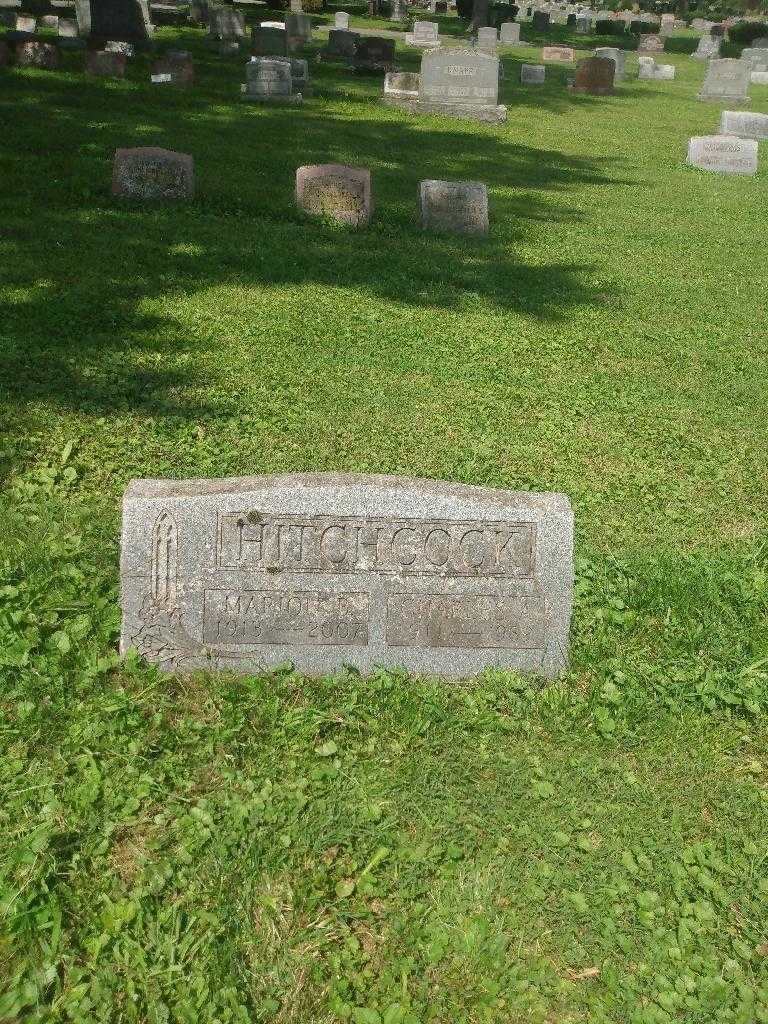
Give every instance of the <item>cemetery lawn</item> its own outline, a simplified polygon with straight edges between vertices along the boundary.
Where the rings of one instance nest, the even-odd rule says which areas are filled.
[[[768,752],[767,363],[766,177],[716,176],[684,166],[687,138],[717,132],[720,107],[695,100],[705,67],[675,51],[675,82],[626,81],[606,100],[567,93],[568,66],[548,65],[546,86],[521,89],[518,65],[539,60],[534,46],[503,50],[508,125],[500,127],[410,116],[377,104],[382,81],[311,61],[314,94],[299,108],[259,108],[239,101],[244,62],[213,57],[195,29],[160,29],[157,41],[193,50],[197,85],[187,94],[149,85],[149,57],[136,57],[124,82],[85,78],[81,54],[66,54],[60,72],[0,70],[0,473],[0,1021],[271,1022],[382,1024],[768,1021]],[[499,672],[459,687],[390,673],[307,681],[286,668],[261,678],[173,680],[117,651],[119,498],[131,477],[191,477],[327,470],[391,473],[569,494],[576,512],[577,576],[571,671],[549,688]],[[156,144],[195,155],[198,195],[190,205],[136,207],[109,197],[113,149]],[[375,220],[360,232],[306,220],[292,205],[295,167],[334,160],[372,168]],[[417,182],[426,177],[486,182],[491,196],[491,235],[484,241],[422,235],[416,223]],[[751,86],[751,110],[768,112],[768,87]],[[556,40],[582,47],[608,41],[560,32]],[[398,49],[403,68],[417,70],[418,53]]]

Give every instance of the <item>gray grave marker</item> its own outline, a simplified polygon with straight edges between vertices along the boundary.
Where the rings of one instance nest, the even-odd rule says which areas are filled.
[[[263,102],[302,103],[302,94],[294,91],[290,60],[286,58],[262,57],[253,57],[246,65],[246,81],[243,93],[245,99],[252,102]]]
[[[522,493],[434,481],[348,474],[313,474],[188,481],[139,480],[131,482],[124,496],[121,548],[122,651],[132,648],[170,672],[215,667],[249,674],[290,660],[302,672],[322,675],[348,663],[367,673],[377,666],[402,666],[414,672],[462,678],[493,666],[554,677],[567,666],[573,583],[573,514],[565,495]]]
[[[721,112],[721,120],[720,131],[722,135],[733,135],[745,139],[764,140],[768,139],[768,114],[731,111],[725,111]]]
[[[420,183],[419,191],[421,222],[424,229],[461,234],[484,235],[488,233],[488,199],[487,188],[484,184],[475,182],[460,182],[433,180],[425,180]]]
[[[499,58],[473,50],[435,50],[426,53],[422,59],[420,94],[417,108],[422,112],[440,113],[455,117],[495,122],[505,122],[507,114],[506,107],[498,105]]]
[[[504,45],[518,45],[520,42],[520,25],[515,22],[505,22],[501,24],[500,33],[500,42]]]
[[[192,156],[157,147],[116,149],[113,166],[112,194],[142,200],[171,200],[192,198],[194,191],[194,164]]]
[[[727,101],[728,103],[748,101],[747,91],[750,79],[750,66],[747,62],[726,58],[710,60],[701,92],[697,95],[700,100],[718,102]]]
[[[336,221],[356,227],[368,224],[372,214],[372,201],[371,178],[369,169],[337,164],[299,166],[296,172],[296,201],[300,208],[312,215],[329,217]]]
[[[545,81],[546,68],[542,65],[521,64],[520,77],[521,84],[543,84]]]
[[[758,142],[753,140],[747,140],[728,135],[715,135],[713,136],[694,137],[689,140],[687,162],[693,166],[703,169],[722,173],[751,175],[757,173]]]
[[[411,46],[425,48],[435,48],[439,46],[439,26],[436,22],[422,21],[415,21],[413,27],[413,33],[406,33],[405,40],[406,44]]]

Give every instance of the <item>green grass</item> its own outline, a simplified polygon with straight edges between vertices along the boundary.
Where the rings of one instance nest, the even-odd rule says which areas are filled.
[[[765,281],[766,179],[717,176],[685,167],[687,138],[717,131],[719,107],[695,100],[705,67],[678,53],[674,83],[624,81],[611,99],[571,95],[564,86],[573,68],[549,64],[543,88],[520,88],[519,64],[539,57],[536,45],[503,50],[505,127],[413,117],[378,104],[382,81],[312,62],[314,93],[300,109],[262,108],[239,101],[244,62],[211,56],[198,30],[161,29],[158,40],[195,51],[197,84],[186,94],[149,85],[149,57],[138,55],[122,83],[85,78],[81,54],[66,54],[61,72],[0,71],[0,416],[0,1021],[351,1022],[358,1024],[768,1021],[766,820],[768,611]],[[219,676],[176,682],[117,654],[119,495],[132,476],[202,476],[334,469],[394,473],[570,494],[576,512],[577,579],[571,672],[548,689],[500,672],[459,688],[387,672],[365,681],[348,672],[312,683],[287,670],[239,682]],[[190,205],[136,207],[108,195],[115,147],[158,144],[195,155],[198,195]],[[295,167],[328,160],[372,169],[376,217],[362,232],[309,221],[292,204]],[[422,234],[417,224],[417,182],[427,177],[485,181],[491,193],[491,235],[484,241]],[[768,111],[768,88],[751,86],[752,110]],[[580,48],[609,40],[556,34]],[[417,70],[418,53],[399,49],[401,66]]]

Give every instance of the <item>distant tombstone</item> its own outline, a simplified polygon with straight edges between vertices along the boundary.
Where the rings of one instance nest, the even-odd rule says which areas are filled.
[[[78,25],[79,35],[85,37],[90,34],[91,25],[90,6],[90,0],[75,0],[75,6],[76,20]]]
[[[101,50],[86,50],[86,73],[95,77],[114,78],[123,79],[125,74],[127,59],[125,54]]]
[[[319,58],[330,60],[351,60],[354,56],[361,38],[360,34],[344,30],[335,30],[329,30],[327,45],[319,53]]]
[[[475,50],[458,50],[435,50],[427,52],[422,59],[419,107],[423,112],[440,113],[456,117],[497,123],[506,121],[507,113],[506,107],[498,105],[499,59]]]
[[[290,60],[285,58],[263,57],[252,57],[246,65],[246,80],[243,99],[254,102],[273,103],[302,103],[302,94],[294,92]]]
[[[753,84],[764,85],[768,85],[768,71],[751,71],[750,76],[750,82]]]
[[[475,182],[430,180],[425,180],[420,183],[419,197],[422,229],[460,234],[483,235],[488,234],[488,197],[487,188],[484,184]]]
[[[753,140],[747,140],[728,135],[715,135],[713,136],[694,137],[689,140],[687,162],[691,165],[706,170],[723,173],[751,175],[757,173],[758,142]]]
[[[116,149],[113,166],[112,194],[140,200],[172,200],[193,198],[194,192],[194,162],[192,156],[157,147]]]
[[[413,27],[413,33],[406,33],[405,40],[406,44],[412,46],[426,48],[435,48],[440,45],[439,38],[439,26],[436,22],[422,21],[415,21]]]
[[[520,42],[520,27],[519,23],[513,22],[503,22],[500,29],[500,42],[504,45],[518,45]]]
[[[21,33],[35,34],[37,25],[37,19],[32,16],[24,14],[16,15],[15,22],[15,31]]]
[[[124,494],[121,542],[122,653],[132,649],[166,671],[221,670],[252,674],[289,661],[302,673],[321,676],[348,664],[365,674],[381,666],[403,667],[419,676],[469,677],[490,667],[553,678],[567,667],[573,588],[573,516],[568,499],[562,494],[515,492],[434,481],[355,474],[306,474],[218,480],[133,480]]]
[[[601,57],[591,57],[578,62],[573,88],[574,92],[592,95],[605,96],[613,94],[614,90],[614,84],[615,64],[613,60]]]
[[[758,140],[768,140],[768,114],[747,112],[723,111],[721,115],[720,135],[732,135],[740,138]]]
[[[752,70],[760,71],[761,70],[768,70],[768,48],[749,47],[743,49],[741,55],[741,59],[748,62]]]
[[[372,211],[371,177],[369,169],[337,164],[299,166],[296,172],[296,200],[299,207],[311,215],[328,217],[333,220],[356,227],[368,225]]]
[[[674,80],[676,71],[675,65],[670,65],[658,64],[651,58],[648,62],[641,63],[639,67],[638,78],[642,80]]]
[[[395,40],[387,38],[370,36],[360,38],[351,62],[352,66],[356,71],[371,72],[386,72],[394,69],[395,55]]]
[[[290,57],[289,60],[292,84],[292,92],[295,94],[301,94],[302,97],[308,96],[310,91],[309,70],[309,64],[307,60],[298,58]]]
[[[406,0],[391,0],[390,9],[390,20],[398,23],[407,22],[409,18],[408,9]]]
[[[40,27],[44,29],[51,29],[58,32],[59,18],[57,15],[43,15],[40,20]]]
[[[703,31],[706,23],[704,18],[694,18],[691,23],[691,28],[695,31],[699,32]]]
[[[591,33],[592,29],[592,21],[590,17],[586,16],[577,16],[575,24],[575,28],[576,34],[587,35]]]
[[[498,41],[498,37],[497,30],[492,27],[480,27],[477,33],[477,47],[481,52],[495,55],[497,51]]]
[[[336,29],[345,30],[349,30],[349,25],[350,15],[345,12],[339,11],[335,13],[334,26]]]
[[[664,51],[665,41],[659,34],[645,34],[639,36],[638,53],[649,54],[660,53]]]
[[[750,67],[748,63],[740,60],[725,58],[710,61],[702,88],[698,96],[699,100],[710,101],[746,102],[748,98],[747,92],[750,79]]]
[[[447,0],[432,0],[431,7],[430,6],[431,13],[438,15],[443,15],[447,14],[448,7]]]
[[[31,67],[49,70],[58,69],[60,56],[58,48],[54,44],[31,40],[18,42],[15,49],[17,67]]]
[[[660,21],[660,35],[664,37],[669,36],[674,29],[674,25],[675,19],[673,14],[662,14]]]
[[[542,61],[546,62],[569,63],[573,62],[575,58],[573,49],[569,47],[551,46],[547,47],[542,47],[541,56]]]
[[[533,29],[538,32],[544,32],[548,31],[550,24],[550,16],[548,12],[538,10],[533,13]]]
[[[285,23],[285,27],[288,37],[289,47],[302,46],[311,40],[312,32],[311,19],[305,14],[294,14],[286,15]]]
[[[290,0],[290,4],[289,9],[291,13],[296,14],[301,14],[303,11],[302,0]]]
[[[252,53],[256,56],[278,56],[287,57],[289,48],[288,35],[285,28],[266,27],[263,25],[253,26],[251,42]]]
[[[209,8],[208,36],[216,41],[233,41],[245,38],[246,32],[245,19],[241,12],[237,11],[233,7],[218,6]]]
[[[615,64],[615,70],[614,81],[622,80],[625,76],[625,70],[626,52],[618,48],[608,47],[595,48],[595,55],[599,57],[604,57],[613,60]]]
[[[716,23],[711,26],[710,30],[710,34],[714,37],[722,38],[725,35],[726,27],[725,25]]]
[[[419,95],[420,77],[419,73],[403,72],[390,72],[385,75],[384,84],[384,102],[405,100],[416,101]]]
[[[520,78],[521,84],[543,84],[545,81],[545,74],[546,70],[543,65],[522,64],[520,70]]]
[[[152,27],[147,0],[90,0],[90,36],[97,40],[116,40],[139,43],[148,42],[152,33]]]
[[[58,35],[60,39],[63,38],[70,39],[78,37],[78,29],[77,22],[71,19],[59,18],[58,21]]]
[[[715,38],[710,36],[702,36],[699,40],[696,50],[691,54],[695,59],[706,60],[717,58],[720,54],[721,40]]]
[[[172,51],[152,62],[150,79],[153,84],[167,84],[184,88],[192,86],[194,79],[194,66],[192,56],[188,53],[177,53]]]

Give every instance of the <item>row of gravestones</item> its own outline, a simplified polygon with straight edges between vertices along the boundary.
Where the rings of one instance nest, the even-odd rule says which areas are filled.
[[[361,227],[370,223],[373,207],[371,175],[369,169],[336,164],[302,166],[297,169],[295,197],[298,207],[311,216],[327,218],[348,226]],[[113,162],[112,195],[143,201],[173,201],[193,198],[195,189],[193,156],[156,147],[117,149]],[[489,229],[487,187],[481,183],[448,181],[429,179],[419,183],[419,206],[421,227],[428,230],[470,235],[486,235]]]

